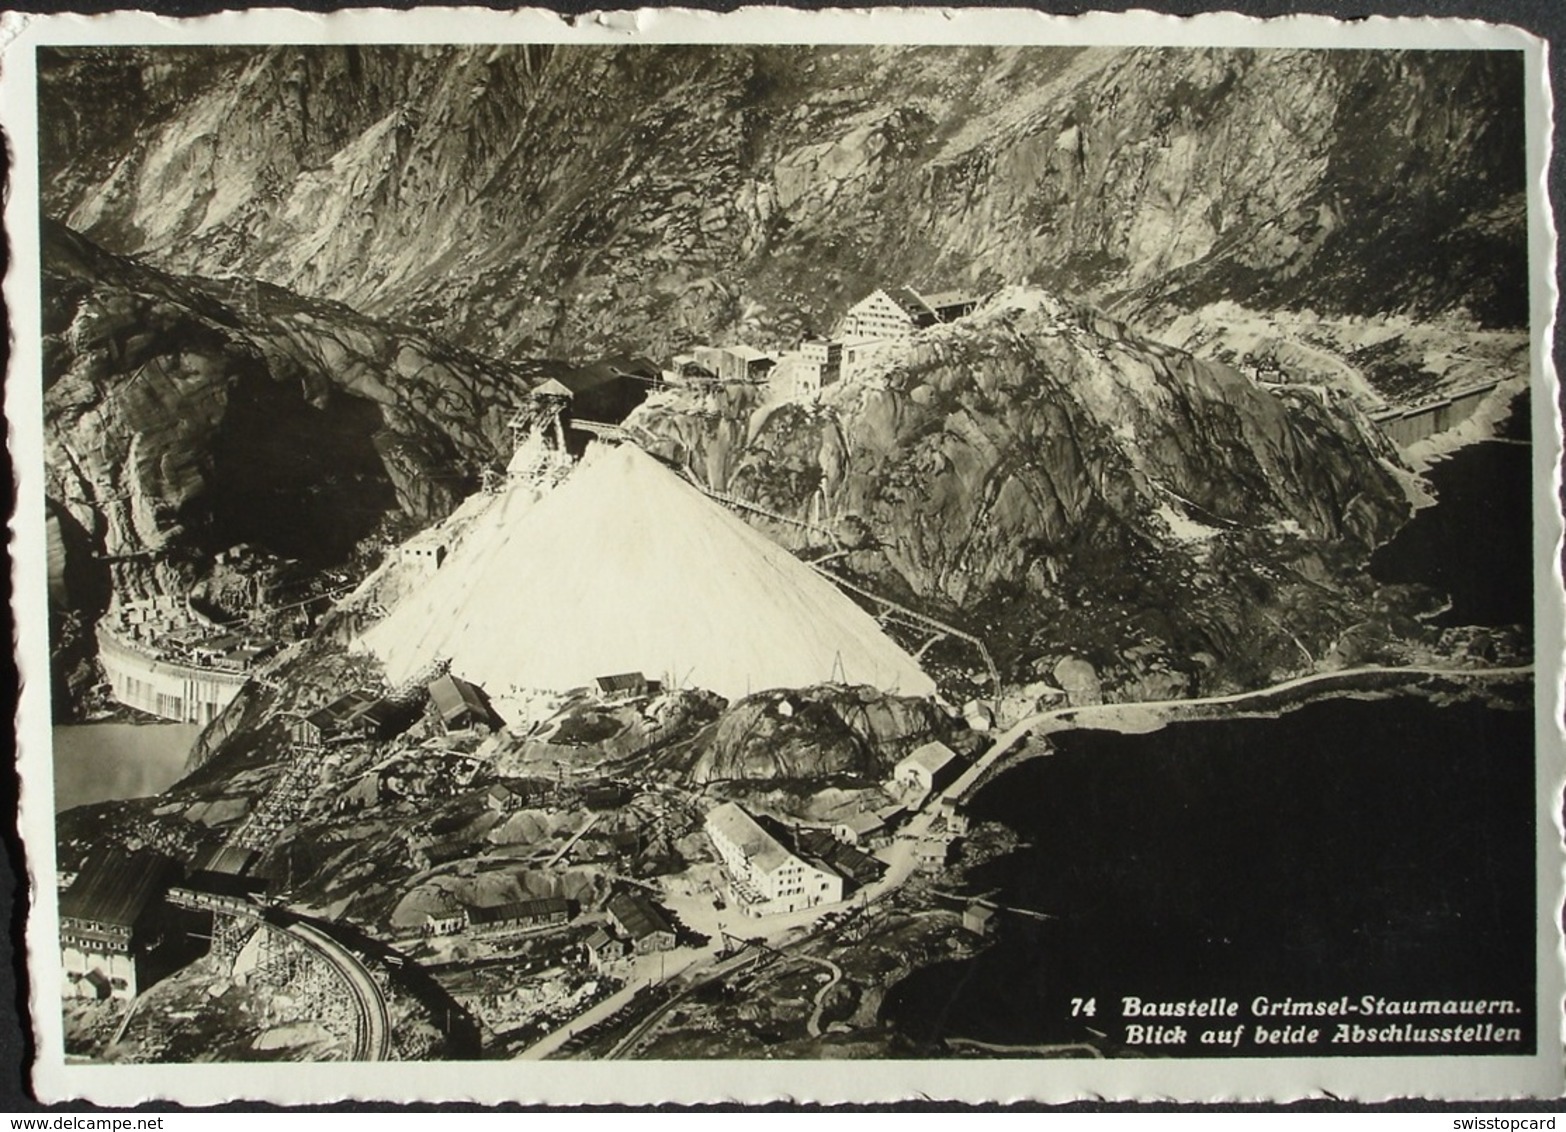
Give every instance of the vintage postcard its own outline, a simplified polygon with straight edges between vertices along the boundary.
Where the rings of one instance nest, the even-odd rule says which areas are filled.
[[[45,1098],[602,1102],[1549,1097],[1562,1091],[1560,433],[1550,356],[1555,238],[1543,190],[1551,133],[1543,43],[1514,28],[1455,21],[1042,16],[1018,11],[793,12],[727,14],[438,11],[5,18],[3,121],[11,149],[8,414],[19,501],[13,523],[35,1089]]]

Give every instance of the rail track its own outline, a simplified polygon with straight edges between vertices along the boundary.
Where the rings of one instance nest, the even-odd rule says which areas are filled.
[[[264,907],[239,898],[175,887],[168,892],[168,901],[178,906],[253,921],[264,930],[284,934],[292,942],[312,953],[333,971],[354,1005],[354,1034],[349,1061],[388,1061],[392,1055],[390,1014],[384,994],[368,969],[355,955],[319,927],[280,910]]]

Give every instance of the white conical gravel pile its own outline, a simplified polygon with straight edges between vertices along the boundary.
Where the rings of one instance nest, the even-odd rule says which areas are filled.
[[[492,508],[430,580],[363,636],[363,645],[381,658],[394,685],[441,657],[451,660],[453,670],[499,697],[525,689],[563,690],[590,684],[596,676],[635,671],[678,687],[709,689],[731,699],[764,689],[843,681],[910,695],[933,695],[934,683],[873,619],[825,579],[633,445],[594,445],[570,479],[535,503]]]

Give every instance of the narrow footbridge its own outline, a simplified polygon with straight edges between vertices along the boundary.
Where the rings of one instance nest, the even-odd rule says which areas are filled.
[[[214,951],[237,951],[237,937],[249,937],[255,929],[267,933],[263,943],[267,954],[266,967],[283,975],[283,980],[303,983],[307,998],[317,1000],[323,1025],[344,1015],[351,1030],[349,1061],[387,1061],[392,1055],[390,1016],[385,996],[369,970],[354,954],[318,926],[279,909],[262,906],[244,899],[183,888],[172,888],[166,897],[172,905],[212,913],[214,918]]]
[[[599,439],[617,442],[635,442],[634,438],[628,430],[621,425],[578,418],[572,418],[568,425],[570,429],[586,433]]]

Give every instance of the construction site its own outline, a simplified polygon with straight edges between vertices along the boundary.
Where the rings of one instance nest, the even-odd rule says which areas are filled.
[[[864,913],[869,897],[941,870],[960,825],[931,775],[966,766],[993,716],[904,708],[920,721],[883,737],[849,781],[802,807],[743,781],[724,781],[707,748],[735,706],[765,714],[768,728],[818,727],[827,707],[854,728],[865,703],[928,704],[937,686],[895,636],[968,642],[976,668],[994,667],[980,642],[779,546],[740,517],[751,505],[645,453],[611,410],[600,421],[572,414],[576,392],[554,380],[537,387],[511,417],[512,458],[447,521],[410,539],[337,604],[334,623],[359,625],[337,679],[285,700],[299,657],[201,621],[186,608],[123,613],[124,634],[159,661],[235,678],[229,699],[207,698],[197,718],[212,719],[251,681],[243,711],[264,710],[265,758],[198,781],[172,816],[182,834],[148,839],[156,863],[135,914],[101,945],[72,936],[83,989],[68,1013],[80,1052],[110,1058],[177,1060],[224,1029],[221,1057],[316,1059],[449,1056],[469,1042],[486,1056],[562,1056],[585,1051],[678,980],[768,965],[768,938]],[[92,990],[111,953],[135,956],[177,935],[203,955],[173,972],[157,970],[109,995]],[[615,1039],[619,1055],[650,1043],[649,1030]],[[821,707],[788,692],[820,688]]]
[[[630,414],[656,379],[632,360],[537,383],[509,413],[510,454],[449,517],[391,548],[357,584],[339,583],[317,632],[293,645],[164,599],[116,610],[101,632],[119,698],[163,716],[217,723],[241,738],[121,837],[147,854],[131,862],[88,857],[62,898],[72,912],[61,939],[71,983],[67,1030],[76,1053],[102,1059],[320,1059],[736,1056],[758,1043],[794,1056],[883,1053],[897,1042],[883,1021],[882,996],[913,970],[980,951],[1002,920],[1040,916],[965,890],[968,871],[1015,847],[1005,828],[972,823],[969,801],[1004,768],[1051,751],[1048,735],[1099,704],[1098,686],[1065,660],[1049,680],[1005,684],[983,639],[852,573],[853,550],[819,505],[791,516],[705,480],[690,466],[650,452]]]

